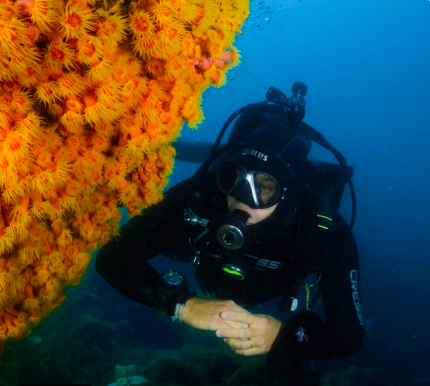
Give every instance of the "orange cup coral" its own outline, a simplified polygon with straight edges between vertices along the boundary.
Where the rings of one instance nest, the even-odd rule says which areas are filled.
[[[62,303],[64,286],[78,284],[90,261],[92,253],[118,232],[121,217],[120,206],[125,206],[131,216],[139,214],[140,210],[158,202],[172,170],[175,152],[171,144],[179,134],[185,120],[195,129],[204,118],[200,106],[202,92],[211,85],[220,86],[225,82],[225,71],[239,63],[239,54],[231,45],[249,11],[248,0],[141,0],[128,2],[104,0],[0,0],[0,352],[8,340],[22,338],[47,315]]]

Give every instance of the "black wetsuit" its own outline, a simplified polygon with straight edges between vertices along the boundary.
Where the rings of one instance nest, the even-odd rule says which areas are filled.
[[[201,195],[199,199],[191,200],[194,212],[200,217],[212,221],[228,211],[225,198],[218,189],[211,173],[181,182],[166,192],[164,200],[158,205],[146,210],[142,216],[134,217],[123,226],[120,237],[108,243],[100,252],[96,261],[96,269],[114,288],[137,302],[152,307],[152,303],[145,294],[148,288],[152,290],[160,275],[147,261],[161,254],[193,264],[201,289],[215,298],[232,300],[247,307],[281,296],[287,303],[297,292],[297,287],[306,277],[307,273],[318,271],[320,275],[319,286],[326,313],[325,323],[313,312],[304,310],[296,313],[283,323],[281,330],[268,355],[269,364],[280,369],[285,363],[297,360],[337,358],[354,353],[360,348],[364,334],[359,297],[359,265],[356,244],[348,226],[338,213],[321,213],[327,217],[318,217],[320,211],[313,199],[304,195],[295,224],[290,230],[255,240],[252,244],[238,252],[227,252],[217,241],[212,229],[197,241],[195,241],[205,228],[192,225],[184,219],[184,211],[190,204],[190,198],[197,189]],[[224,273],[221,267],[224,262],[231,262],[242,267],[247,275],[245,280],[239,281]]]

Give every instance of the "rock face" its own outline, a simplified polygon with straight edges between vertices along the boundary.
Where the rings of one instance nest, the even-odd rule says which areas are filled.
[[[148,384],[148,380],[143,376],[143,369],[137,366],[132,365],[124,366],[116,365],[115,372],[115,376],[116,380],[112,383],[107,386],[125,386],[132,385],[143,386]]]

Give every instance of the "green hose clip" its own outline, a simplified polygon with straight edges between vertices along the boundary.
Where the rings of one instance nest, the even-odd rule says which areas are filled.
[[[321,278],[321,273],[319,270],[319,273],[318,278],[316,282],[312,284],[308,283],[305,284],[306,296],[306,310],[308,311],[312,310],[309,307],[310,300],[311,288],[312,287],[319,283],[319,282]]]
[[[309,303],[311,288],[310,290],[311,285],[308,283],[305,284],[306,294],[306,310],[309,310]]]

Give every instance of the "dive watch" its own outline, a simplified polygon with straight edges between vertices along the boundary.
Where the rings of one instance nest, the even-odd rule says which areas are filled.
[[[161,275],[155,286],[155,294],[160,303],[160,307],[166,315],[174,316],[177,303],[184,305],[187,300],[197,295],[189,291],[189,287],[186,279],[184,275],[175,271],[167,271]]]

